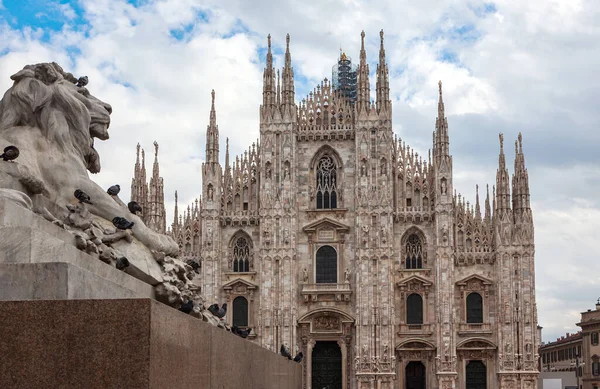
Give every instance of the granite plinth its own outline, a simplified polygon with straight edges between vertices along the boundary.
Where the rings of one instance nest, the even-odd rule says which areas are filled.
[[[17,389],[56,388],[125,388],[130,389],[143,388],[280,389],[299,389],[302,385],[302,366],[239,337],[150,299],[116,299],[112,300],[64,300],[0,301],[0,387]]]

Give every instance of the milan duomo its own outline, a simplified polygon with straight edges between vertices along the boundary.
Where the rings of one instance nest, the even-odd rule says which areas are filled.
[[[453,191],[453,159],[440,81],[438,109],[431,154],[425,160],[392,133],[392,110],[382,31],[376,75],[376,101],[370,101],[371,86],[363,33],[353,99],[326,79],[300,103],[295,102],[294,79],[288,34],[284,68],[275,72],[269,37],[260,114],[260,140],[241,155],[232,159],[226,142],[224,167],[221,163],[214,90],[206,139],[206,160],[202,167],[202,196],[181,214],[176,205],[171,234],[180,245],[182,257],[197,259],[201,265],[200,283],[207,302],[228,302],[227,323],[252,328],[250,340],[277,353],[283,343],[293,354],[303,351],[304,389],[430,389],[537,388],[538,333],[535,294],[533,223],[521,135],[515,143],[514,171],[511,188],[501,134],[496,184],[481,203],[478,190],[473,205]],[[156,147],[155,162],[149,190],[138,161],[132,187],[133,198],[143,204],[150,224],[164,232],[164,203]]]

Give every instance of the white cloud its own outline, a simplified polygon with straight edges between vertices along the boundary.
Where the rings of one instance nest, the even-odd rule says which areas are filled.
[[[498,147],[497,132],[505,132],[508,145],[523,130],[536,225],[537,253],[537,278],[540,324],[545,327],[545,341],[572,328],[579,312],[585,310],[597,298],[598,279],[587,275],[599,269],[592,259],[600,242],[592,233],[598,229],[599,156],[592,145],[600,143],[596,127],[600,119],[596,101],[600,88],[596,72],[600,65],[600,8],[593,0],[565,1],[532,0],[525,3],[506,0],[494,2],[495,12],[484,14],[479,2],[390,0],[377,3],[355,0],[312,3],[229,0],[225,2],[190,0],[144,2],[139,8],[121,0],[81,0],[84,15],[74,18],[72,7],[61,9],[68,25],[45,41],[41,29],[29,28],[18,31],[0,22],[0,73],[0,91],[12,85],[9,76],[29,63],[55,61],[76,75],[89,75],[91,92],[114,106],[110,141],[96,143],[102,157],[103,171],[92,178],[104,187],[121,182],[123,197],[128,198],[137,142],[149,152],[146,165],[151,173],[154,140],[159,141],[161,173],[165,178],[167,207],[171,223],[175,188],[179,190],[180,204],[185,206],[199,195],[211,90],[216,90],[217,119],[221,137],[221,155],[224,159],[225,138],[229,136],[232,156],[242,153],[258,136],[258,108],[261,101],[263,59],[257,52],[265,49],[267,33],[272,34],[277,66],[281,66],[286,33],[290,32],[292,61],[297,78],[295,99],[299,100],[322,79],[330,76],[340,45],[356,62],[360,46],[360,30],[365,29],[367,57],[374,71],[379,49],[379,32],[383,27],[394,109],[394,130],[421,154],[426,156],[437,112],[437,80],[442,79],[454,159],[455,187],[473,201],[476,182],[483,200],[486,183],[494,184]],[[174,29],[186,36],[180,41],[169,34]],[[84,18],[88,25],[70,25],[72,20]],[[568,316],[557,313],[568,308],[573,312]],[[511,147],[507,147],[507,161],[512,161]],[[298,82],[304,76],[309,84]]]

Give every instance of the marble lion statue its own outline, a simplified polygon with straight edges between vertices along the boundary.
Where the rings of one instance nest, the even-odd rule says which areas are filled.
[[[150,250],[176,256],[179,246],[169,237],[155,232],[145,226],[141,219],[132,214],[89,178],[88,172],[97,173],[101,170],[100,157],[94,146],[94,139],[107,140],[109,136],[108,130],[110,123],[111,106],[95,97],[84,86],[77,86],[77,80],[72,74],[65,72],[57,63],[41,63],[27,66],[10,77],[15,83],[7,91],[0,102],[0,149],[9,145],[17,146],[20,151],[17,163],[0,162],[0,187],[20,191],[29,196],[40,195],[63,207],[74,202],[74,189],[80,189],[90,195],[93,204],[88,207],[92,214],[109,221],[118,216],[134,221],[133,236]]]

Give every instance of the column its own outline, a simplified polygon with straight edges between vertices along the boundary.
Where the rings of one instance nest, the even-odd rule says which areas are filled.
[[[308,389],[312,389],[312,351],[315,343],[316,342],[312,339],[308,341],[307,346],[307,352],[306,359],[307,367],[306,380],[307,380],[306,384],[306,388]]]
[[[337,342],[341,350],[342,373],[342,389],[347,389],[347,349],[346,344],[344,339],[342,339]]]

